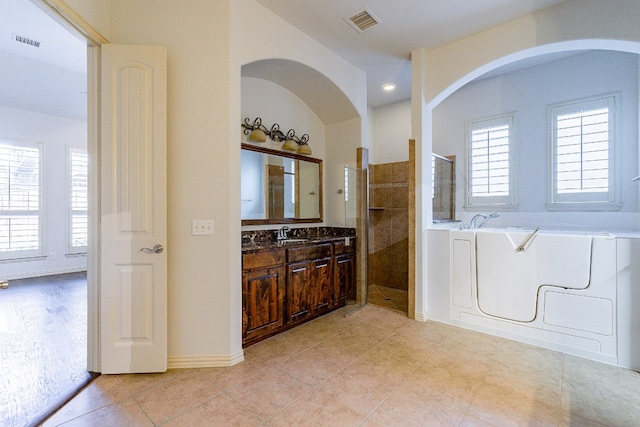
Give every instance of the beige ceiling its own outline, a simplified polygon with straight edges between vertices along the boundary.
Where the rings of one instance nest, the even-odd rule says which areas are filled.
[[[29,0],[0,0],[0,88],[0,105],[82,120],[86,119],[86,65],[86,42],[71,34],[43,12]],[[39,42],[39,46],[17,42],[15,35]]]
[[[562,0],[342,0],[256,0],[277,15],[297,27],[365,72],[368,78],[368,105],[375,107],[410,98],[411,88],[410,52],[417,48],[431,48],[438,47],[544,8],[559,4]],[[382,23],[361,33],[356,32],[344,19],[367,7]],[[391,93],[382,91],[381,86],[388,81],[397,84],[397,89]]]
[[[537,10],[557,4],[564,0],[289,0],[257,0],[257,1],[364,71],[368,79],[368,105],[375,107],[410,98],[410,52],[416,48],[431,48],[443,45]],[[71,117],[82,117],[86,112],[84,91],[86,91],[86,48],[84,43],[45,15],[29,0],[0,0],[0,55],[3,65],[0,69],[0,105],[14,103],[17,108],[33,109],[37,111],[63,113]],[[357,32],[343,19],[367,7],[382,23],[362,33]],[[15,42],[14,34],[41,41],[39,48]],[[388,82],[397,83],[396,91],[389,93],[381,91],[381,85]],[[249,74],[259,75],[259,69],[243,70]],[[313,97],[303,96],[306,102]],[[339,112],[328,110],[327,115]]]

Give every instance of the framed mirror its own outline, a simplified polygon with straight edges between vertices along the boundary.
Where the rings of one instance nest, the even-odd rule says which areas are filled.
[[[241,147],[241,213],[242,225],[297,223],[309,223],[322,222],[323,213],[322,202],[322,160],[243,143]]]

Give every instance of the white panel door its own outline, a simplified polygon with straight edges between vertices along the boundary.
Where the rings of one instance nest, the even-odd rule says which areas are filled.
[[[103,45],[101,57],[101,195],[100,293],[101,373],[127,373],[162,372],[167,369],[167,252],[165,248],[167,239],[166,156],[166,49],[162,47],[115,45]]]

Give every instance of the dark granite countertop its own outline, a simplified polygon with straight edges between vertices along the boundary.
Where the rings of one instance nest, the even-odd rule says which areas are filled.
[[[300,239],[302,238],[293,238],[280,241],[270,241],[242,242],[242,253],[247,253],[276,248],[286,248],[320,243],[339,242],[344,242],[346,237],[337,237],[333,236],[329,237],[325,236],[317,236],[315,237]],[[354,236],[349,236],[352,242],[357,238]]]

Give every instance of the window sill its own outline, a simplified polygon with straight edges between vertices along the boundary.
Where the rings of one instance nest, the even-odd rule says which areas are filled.
[[[514,204],[487,204],[485,205],[466,205],[462,208],[466,211],[473,212],[485,212],[489,210],[496,211],[517,211],[520,205]]]
[[[608,212],[615,211],[620,211],[624,205],[619,203],[605,202],[557,202],[555,203],[546,203],[545,208],[549,211],[604,211]]]
[[[49,258],[45,255],[35,255],[33,256],[23,256],[0,258],[0,264],[9,263],[19,262],[32,261],[41,261],[46,260]]]
[[[87,256],[87,252],[86,251],[84,252],[66,253],[65,256],[67,258],[86,257]]]

